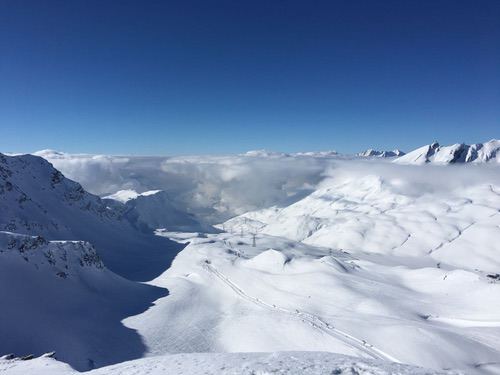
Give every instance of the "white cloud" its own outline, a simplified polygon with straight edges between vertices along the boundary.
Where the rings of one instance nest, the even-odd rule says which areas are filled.
[[[382,161],[350,160],[334,157],[315,157],[304,155],[256,155],[161,157],[145,157],[69,154],[45,150],[36,154],[46,158],[68,177],[81,183],[88,191],[103,196],[113,194],[120,190],[132,189],[140,193],[158,189],[166,191],[179,207],[213,223],[220,222],[230,217],[252,210],[293,202],[308,193],[327,176],[338,179],[346,178],[353,179],[372,174],[379,177],[383,183],[390,184],[392,189],[402,191],[406,195],[418,195],[440,191],[444,193],[449,189],[487,183],[500,184],[499,167],[484,165],[433,166],[414,166],[398,165]]]
[[[225,156],[153,157],[131,157],[61,153],[48,150],[35,153],[49,160],[68,177],[79,182],[89,191],[101,196],[109,195],[121,190],[134,190],[140,192],[158,189],[167,191],[175,202],[184,209],[212,222],[217,222],[247,211],[278,204],[282,204],[302,196],[313,188],[322,178],[322,174],[331,160],[326,158],[284,156],[280,157],[252,156],[245,155]]]

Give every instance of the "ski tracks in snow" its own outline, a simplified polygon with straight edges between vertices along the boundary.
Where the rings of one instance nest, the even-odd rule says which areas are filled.
[[[313,314],[301,311],[297,309],[293,311],[276,305],[265,302],[258,298],[251,296],[246,293],[235,283],[209,263],[205,261],[203,267],[206,271],[215,276],[242,298],[252,303],[269,310],[279,312],[296,318],[308,323],[314,328],[351,346],[367,354],[374,359],[388,360],[394,362],[401,363],[399,360],[387,353],[375,347],[364,340],[355,337],[343,331],[336,328],[332,325],[326,322],[319,317]]]

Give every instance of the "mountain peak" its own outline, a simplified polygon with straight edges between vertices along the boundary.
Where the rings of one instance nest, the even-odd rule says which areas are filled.
[[[397,149],[390,151],[381,151],[372,149],[368,149],[364,151],[357,154],[356,155],[356,156],[363,157],[375,157],[388,158],[401,156],[406,154],[404,152],[398,149]]]
[[[500,162],[500,141],[493,139],[487,142],[470,145],[463,143],[459,143],[448,146],[442,146],[436,141],[431,144],[421,147],[393,161],[396,163],[405,164],[424,164],[428,163],[441,164],[472,163],[481,163],[493,161]]]

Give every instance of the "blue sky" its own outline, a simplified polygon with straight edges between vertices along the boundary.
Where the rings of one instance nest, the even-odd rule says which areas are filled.
[[[282,151],[295,151],[335,149],[342,152],[354,152],[370,147],[385,149],[399,147],[406,150],[437,140],[443,143],[476,143],[500,136],[500,0],[362,1],[39,1],[2,0],[0,6],[0,152],[27,152],[48,148],[71,152],[158,155],[204,153],[229,153],[263,148]]]

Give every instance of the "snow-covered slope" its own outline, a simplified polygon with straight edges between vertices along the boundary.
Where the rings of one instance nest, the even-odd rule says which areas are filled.
[[[487,142],[472,145],[460,144],[456,144],[449,146],[441,146],[436,142],[419,148],[405,155],[398,158],[393,162],[404,164],[418,164],[433,163],[440,164],[467,163],[471,162],[475,163],[494,162],[500,162],[500,140],[491,140]]]
[[[166,290],[152,286],[131,282],[116,275],[106,268],[92,245],[82,241],[48,241],[44,238],[4,232],[0,233],[0,353],[15,353],[19,356],[31,354],[39,355],[49,351],[57,351],[59,358],[80,370],[84,370],[141,357],[146,349],[139,335],[121,323],[122,319],[146,310],[154,300],[166,294]]]
[[[148,191],[141,193],[135,192],[137,191],[130,189],[126,189],[128,190],[120,190],[116,192],[115,193],[104,197],[104,199],[110,199],[115,200],[122,203],[125,203],[129,201],[137,198],[141,196],[147,196],[154,195],[160,192],[162,190],[154,190]]]
[[[500,248],[500,185],[498,175],[487,165],[470,168],[444,168],[430,166],[424,169],[381,163],[362,166],[351,161],[337,166],[315,192],[292,205],[251,212],[229,220],[219,227],[228,232],[220,245],[191,242],[184,252],[193,257],[195,250],[210,260],[211,272],[230,289],[257,305],[263,303],[277,314],[297,314],[308,323],[328,331],[328,324],[378,349],[375,355],[383,353],[402,362],[438,368],[450,367],[465,368],[467,373],[493,373],[500,370],[500,345],[496,338],[500,333]],[[318,337],[287,321],[287,330],[271,314],[262,319],[257,311],[249,312],[242,307],[239,313],[245,316],[239,323],[223,322],[228,332],[238,332],[238,339],[225,334],[225,345],[252,351],[252,336],[256,345],[273,342],[267,349],[300,350],[299,337],[306,338],[309,348],[359,355],[363,354],[326,337]],[[245,329],[245,322],[257,321],[261,328],[274,327],[258,337]],[[212,247],[220,247],[219,256]],[[256,247],[251,247],[255,235]]]
[[[169,270],[152,283],[170,289],[171,296],[159,300],[145,313],[126,319],[124,323],[142,335],[151,355],[180,352],[207,352],[298,351],[326,351],[366,358],[413,364],[437,369],[448,368],[463,368],[468,373],[480,373],[484,366],[499,368],[500,345],[495,338],[500,331],[500,284],[483,272],[463,270],[452,266],[416,258],[412,261],[393,256],[379,257],[361,253],[351,254],[330,248],[309,245],[280,237],[257,234],[253,245],[253,235],[224,233],[205,237],[188,238],[189,244],[178,256]]]
[[[500,372],[500,261],[498,256],[500,239],[500,176],[493,165],[462,166],[458,168],[429,165],[425,167],[399,165],[375,158],[300,164],[308,157],[278,156],[239,156],[244,162],[235,164],[233,159],[210,160],[216,167],[195,168],[188,163],[191,174],[207,174],[192,181],[204,185],[202,190],[221,193],[216,195],[193,194],[204,209],[217,206],[221,211],[234,212],[246,207],[236,198],[249,192],[254,195],[255,206],[266,208],[245,213],[221,224],[222,233],[174,233],[164,229],[155,232],[187,245],[166,270],[147,284],[168,289],[170,295],[157,298],[150,307],[152,291],[120,294],[128,285],[103,297],[100,284],[79,282],[88,276],[63,278],[57,275],[60,265],[36,266],[7,277],[23,284],[22,296],[27,294],[27,285],[37,283],[50,290],[48,300],[69,302],[68,311],[52,311],[51,319],[79,316],[79,311],[100,302],[96,311],[109,312],[114,318],[101,322],[89,312],[95,327],[113,327],[112,334],[105,330],[102,340],[95,343],[95,353],[87,343],[93,340],[80,331],[67,342],[82,334],[85,349],[79,350],[80,339],[73,344],[81,355],[70,360],[82,367],[99,366],[127,358],[161,356],[103,368],[101,372],[153,371],[172,366],[186,373],[196,373],[197,369],[185,366],[200,365],[203,370],[237,372],[245,362],[251,364],[255,373],[275,370],[274,363],[287,372],[286,361],[317,369],[317,354],[279,354],[277,363],[266,354],[234,354],[235,363],[228,354],[164,355],[191,352],[229,352],[324,351],[356,356],[355,366],[329,370],[335,372],[383,373],[392,361],[435,369],[458,368],[472,374],[491,374]],[[71,236],[77,221],[99,222],[91,228],[102,236],[113,234],[109,227],[118,227],[122,236],[137,235],[137,230],[124,219],[125,209],[86,210],[73,202],[72,216],[58,224],[67,226]],[[157,192],[143,195],[128,192],[114,196],[127,202],[113,201],[122,207],[144,199],[136,222],[149,222],[150,228],[157,227],[163,219],[155,209],[170,211],[178,202]],[[22,178],[9,176],[1,182],[8,200],[16,209],[6,207],[18,216],[26,209],[42,215],[12,192],[14,186],[31,186]],[[74,279],[73,298],[64,294],[59,300],[51,294]],[[56,349],[43,340],[50,332],[36,336],[37,354]],[[113,306],[138,300],[138,308],[115,313]],[[321,168],[296,180],[293,168]],[[64,194],[58,193],[53,206],[62,211],[67,210]],[[161,164],[161,171],[185,168],[183,163]],[[114,277],[108,270],[84,268],[83,275],[105,273]],[[121,350],[127,340],[122,332],[133,333],[132,347]],[[31,300],[26,304],[36,313],[44,301]],[[287,166],[288,170],[275,180],[276,165]],[[25,261],[17,244],[19,265],[27,268],[31,263]],[[207,180],[208,171],[219,171],[221,178]],[[43,281],[30,279],[41,274],[52,283],[46,287]],[[18,361],[7,364],[13,368],[23,369],[24,363]],[[318,361],[325,366],[337,360],[324,357]],[[36,182],[42,192],[52,187]],[[105,349],[116,347],[121,351],[109,354]],[[12,312],[5,322],[17,322]],[[28,196],[39,197],[35,186]],[[43,240],[42,248],[56,246]],[[45,208],[45,196],[36,201]],[[82,301],[85,307],[75,306],[75,300]],[[62,333],[72,332],[68,323]],[[16,355],[29,354],[16,348]],[[287,176],[295,182],[287,187]],[[88,295],[80,297],[82,287]],[[114,337],[119,343],[105,341]],[[104,202],[96,198],[97,207]]]
[[[334,170],[335,176],[324,181],[319,189],[305,198],[287,207],[251,212],[230,220],[222,225],[226,231],[251,233],[258,232],[285,237],[313,245],[342,249],[355,253],[370,253],[403,257],[425,257],[427,261],[444,262],[468,269],[476,268],[490,272],[498,272],[500,265],[499,248],[495,245],[500,242],[500,186],[489,183],[487,178],[474,184],[474,179],[481,175],[486,176],[491,172],[489,167],[481,171],[471,170],[429,170],[424,175],[415,172],[410,176],[405,169],[388,166],[384,176],[373,174],[347,174]],[[434,176],[442,178],[448,183],[433,180]],[[492,182],[497,183],[495,175],[491,175]]]
[[[357,156],[364,157],[379,157],[384,158],[399,157],[404,155],[406,154],[402,151],[398,149],[396,149],[392,151],[381,151],[370,149],[364,151],[357,154]]]
[[[275,353],[214,353],[182,354],[166,355],[131,361],[84,373],[90,375],[116,374],[127,375],[147,374],[152,375],[179,375],[183,374],[198,375],[238,374],[243,375],[271,374],[312,375],[326,374],[349,375],[355,374],[362,375],[418,375],[459,374],[455,371],[437,371],[411,366],[372,360],[350,357],[337,354],[321,352],[279,352]],[[32,360],[6,359],[0,359],[0,372],[7,375],[22,375],[26,374],[41,375],[75,375],[79,374],[64,364],[48,356],[43,356]]]
[[[113,206],[115,210],[121,212],[123,216],[137,228],[145,232],[152,232],[157,229],[164,229],[170,231],[201,232],[214,232],[216,229],[207,224],[203,223],[192,215],[178,208],[169,196],[167,192],[159,190],[150,191],[138,193],[133,190],[122,190],[112,195],[105,197],[106,203]],[[109,202],[110,199],[118,202]]]
[[[168,240],[141,233],[114,211],[110,209],[99,197],[88,193],[77,183],[66,178],[48,162],[43,158],[30,155],[8,156],[0,154],[0,230],[33,235],[42,235],[48,239],[65,240],[84,240],[92,243],[97,248],[107,267],[123,276],[134,279],[147,280],[156,276],[165,269],[180,249],[178,245]]]

